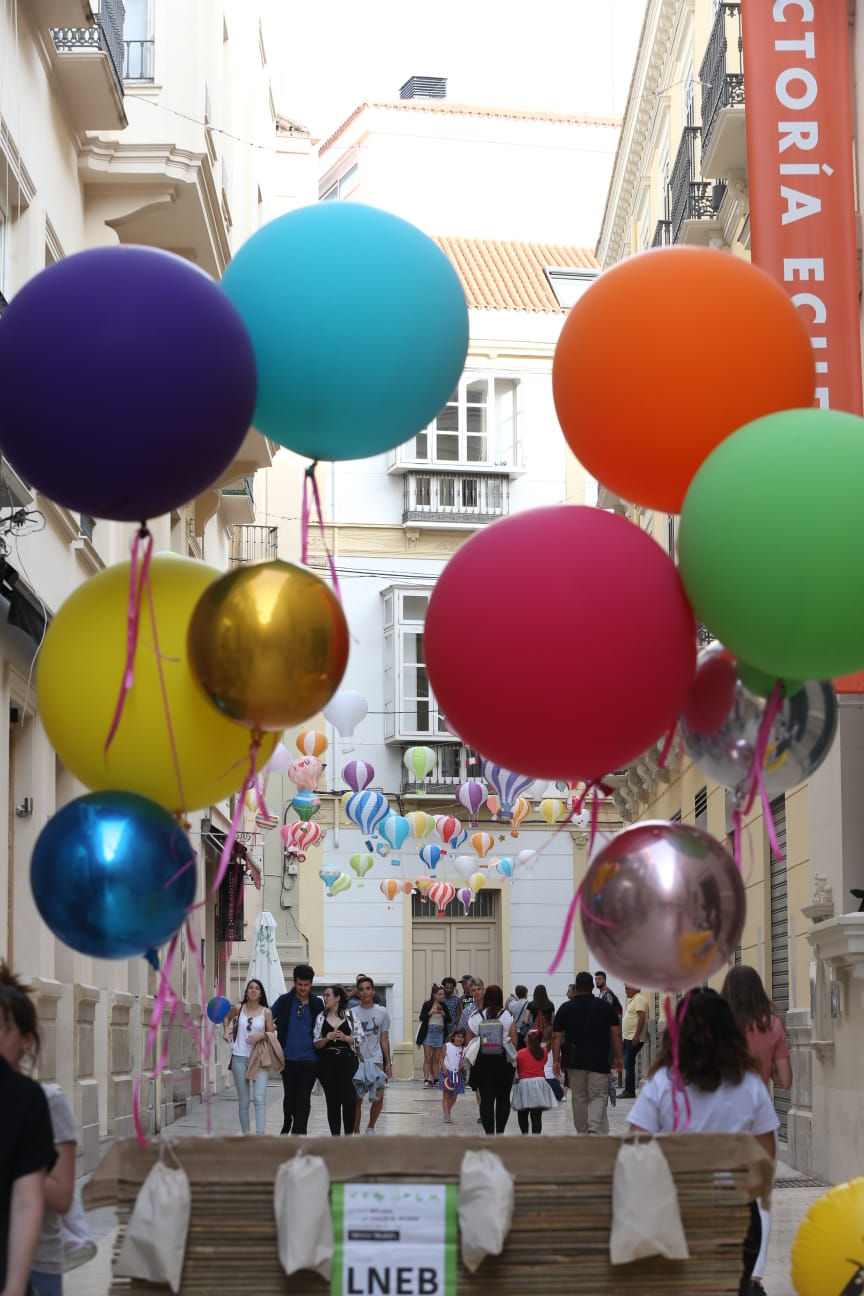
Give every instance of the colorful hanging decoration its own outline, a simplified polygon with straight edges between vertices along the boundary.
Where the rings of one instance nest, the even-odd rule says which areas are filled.
[[[428,900],[430,887],[433,885],[433,879],[428,877],[420,877],[413,880],[413,888],[420,896],[422,902]]]
[[[435,817],[435,830],[442,843],[446,846],[452,844],[452,840],[462,829],[461,821],[452,815],[440,815]]]
[[[433,749],[427,746],[412,746],[405,752],[404,759],[405,766],[417,785],[417,794],[426,794],[424,785],[428,776],[437,764],[437,754]]]
[[[416,811],[405,816],[409,824],[411,835],[417,840],[423,840],[432,834],[435,830],[435,818],[424,811]]]
[[[485,857],[493,848],[495,843],[495,839],[490,833],[484,832],[475,832],[470,837],[469,841],[471,846],[481,859]]]
[[[388,800],[382,793],[368,790],[350,795],[345,805],[346,816],[360,828],[366,838],[366,847],[370,852],[374,849],[371,839],[381,822],[390,812]]]
[[[444,881],[436,881],[430,886],[428,894],[429,900],[436,905],[437,918],[445,918],[447,907],[455,897],[456,889],[451,883]]]
[[[540,803],[539,808],[541,815],[551,828],[559,821],[565,813],[566,807],[564,802],[558,798],[544,798]]]
[[[379,883],[379,889],[386,900],[388,909],[392,907],[392,902],[399,894],[401,889],[398,880],[392,877],[388,877]]]
[[[531,809],[531,802],[525,797],[520,796],[516,798],[511,809],[511,836],[515,837],[518,836],[518,828],[529,813]]]
[[[464,912],[467,914],[474,900],[474,894],[469,886],[462,886],[457,891],[457,896],[463,907]]]
[[[308,822],[318,813],[321,804],[320,799],[316,793],[309,791],[298,791],[289,803],[301,821]]]
[[[348,890],[352,885],[350,877],[344,872],[340,872],[337,878],[333,883],[331,888],[328,894],[335,896]]]
[[[360,880],[370,871],[374,865],[374,855],[367,853],[355,853],[350,857],[349,864],[351,868]]]
[[[315,756],[302,756],[291,763],[287,771],[287,775],[300,791],[314,792],[316,788],[323,769],[321,761]]]
[[[374,767],[369,763],[359,760],[352,760],[345,765],[342,770],[342,778],[349,788],[356,793],[361,792],[371,784],[375,774]]]
[[[424,866],[432,872],[434,872],[443,854],[441,848],[433,843],[428,843],[421,848],[419,852],[419,857]]]
[[[342,738],[352,737],[355,729],[368,713],[368,704],[366,698],[358,692],[351,690],[340,690],[331,699],[323,709],[325,720],[332,724]]]
[[[340,870],[332,865],[325,865],[319,872],[319,877],[326,887],[328,896],[334,895],[333,886],[341,875]]]
[[[391,811],[382,819],[378,826],[378,833],[389,850],[400,851],[402,845],[410,833],[410,826],[406,818]],[[390,862],[395,867],[400,867],[400,859],[395,854]],[[378,849],[382,843],[378,843],[375,848]]]
[[[469,779],[457,786],[456,793],[456,798],[469,812],[471,826],[476,826],[476,817],[487,796],[488,790],[484,782],[478,779]]]
[[[284,853],[286,857],[295,856],[301,863],[305,858],[305,854],[308,849],[323,839],[323,831],[318,824],[310,821],[297,820],[284,825],[280,831],[284,847]]]
[[[296,741],[297,748],[301,755],[319,758],[326,750],[328,746],[326,735],[320,731],[309,729],[303,729],[298,734]]]

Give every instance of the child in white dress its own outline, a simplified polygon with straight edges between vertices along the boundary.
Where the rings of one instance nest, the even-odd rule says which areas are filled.
[[[445,1048],[441,1066],[439,1084],[442,1094],[443,1120],[448,1124],[453,1124],[452,1110],[458,1095],[464,1093],[465,1087],[462,1067],[466,1033],[463,1028],[457,1028],[453,1033]]]

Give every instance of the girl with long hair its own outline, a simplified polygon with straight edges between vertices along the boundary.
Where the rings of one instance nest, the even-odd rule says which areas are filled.
[[[678,1033],[678,1065],[690,1106],[689,1132],[751,1132],[772,1158],[776,1152],[777,1117],[751,1052],[726,1000],[713,990],[696,988],[678,1006],[676,1017]],[[675,1128],[672,1086],[673,1047],[667,1030],[656,1059],[627,1119],[632,1130],[653,1133],[672,1132]],[[761,1235],[760,1212],[755,1202],[750,1205],[750,1225],[744,1240],[743,1257],[744,1269],[739,1288],[739,1296],[749,1296],[751,1277],[759,1250]]]
[[[332,1136],[354,1135],[356,1095],[352,1081],[358,1066],[361,1045],[365,1037],[359,1022],[348,1007],[348,998],[343,985],[335,984],[324,988],[322,995],[325,1010],[317,1016],[313,1029],[313,1045],[318,1055],[318,1077],[324,1090],[329,1128]]]
[[[434,1088],[437,1084],[445,1042],[451,1028],[450,1014],[445,999],[445,992],[442,985],[436,983],[431,986],[430,996],[421,1007],[419,1018],[420,1022],[416,1042],[424,1048],[424,1086]]]
[[[744,1033],[750,1052],[755,1057],[766,1088],[772,1080],[780,1089],[789,1090],[792,1085],[792,1071],[786,1034],[775,1007],[766,992],[758,972],[748,965],[735,965],[727,974],[721,992],[727,1002],[738,1025]],[[762,1229],[762,1241],[751,1279],[751,1287],[754,1295],[762,1290],[771,1226],[771,1214],[759,1206]]]
[[[250,1134],[249,1110],[250,1106],[250,1085],[246,1077],[246,1070],[253,1046],[275,1030],[272,1014],[267,1002],[266,990],[260,980],[251,979],[247,984],[240,1004],[232,1007],[223,1022],[223,1040],[232,1043],[232,1055],[230,1067],[237,1092],[241,1133]],[[266,1108],[266,1093],[269,1071],[261,1070],[255,1075],[251,1086],[257,1134],[265,1134]],[[229,1036],[229,1023],[236,1019],[233,1031]]]
[[[552,1025],[555,1015],[555,1007],[548,995],[546,986],[542,984],[537,984],[534,989],[531,1001],[528,1006],[527,1013],[531,1028],[539,1031],[543,1045],[548,1046],[551,1041]]]
[[[514,1076],[514,1068],[510,1058],[516,1058],[517,1034],[512,1014],[503,1006],[503,994],[500,986],[490,985],[485,988],[481,1008],[469,1018],[467,1036],[469,1042],[479,1036],[479,1046],[476,1058],[472,1065],[471,1084],[479,1093],[480,1120],[487,1135],[504,1133],[511,1108],[511,1092]]]
[[[548,1054],[538,1030],[532,1028],[528,1031],[524,1047],[519,1049],[516,1056],[517,1082],[513,1093],[512,1106],[516,1112],[521,1134],[528,1135],[530,1118],[531,1135],[542,1133],[542,1112],[556,1106],[556,1099],[545,1077],[545,1068]]]
[[[443,1121],[448,1124],[453,1124],[452,1110],[455,1105],[457,1097],[465,1091],[463,1068],[463,1058],[466,1041],[466,1030],[458,1026],[453,1032],[444,1050],[439,1082],[442,1095]]]
[[[62,1296],[62,1277],[64,1265],[64,1249],[60,1221],[72,1203],[74,1195],[76,1132],[74,1118],[65,1095],[56,1085],[41,1085],[48,1103],[57,1159],[44,1181],[44,1209],[41,1233],[30,1275],[30,1290],[37,1296]],[[5,1019],[0,1018],[0,1055],[17,1073],[22,1071],[25,1060],[35,1061],[39,1055],[40,1035],[35,1004],[19,979],[2,963],[0,967],[0,993]]]

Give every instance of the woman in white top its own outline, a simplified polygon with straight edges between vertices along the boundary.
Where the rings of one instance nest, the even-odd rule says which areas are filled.
[[[755,1061],[726,1001],[713,990],[696,988],[678,1007],[679,1069],[690,1108],[688,1132],[751,1132],[772,1158],[776,1151],[775,1131],[779,1122]],[[671,1068],[673,1060],[668,1030],[657,1058],[627,1119],[633,1130],[654,1133],[672,1132],[675,1126]],[[761,1226],[756,1202],[750,1204],[750,1226],[744,1241],[743,1270],[738,1296],[748,1296],[752,1271],[760,1248]],[[683,1095],[678,1096],[679,1117],[683,1119],[686,1111]]]
[[[469,1018],[467,1035],[469,1043],[476,1035],[481,1042],[471,1070],[471,1085],[480,1093],[480,1119],[486,1134],[503,1133],[511,1111],[511,1091],[515,1075],[514,1064],[517,1048],[517,1034],[512,1014],[503,1007],[503,994],[500,986],[490,985],[485,988],[481,1009]]]
[[[258,979],[252,979],[247,984],[241,1003],[231,1008],[223,1022],[223,1040],[232,1043],[231,1069],[238,1096],[241,1133],[250,1134],[249,1110],[250,1104],[250,1086],[246,1076],[247,1065],[253,1046],[274,1031],[274,1023],[263,985]],[[266,1094],[269,1072],[262,1069],[254,1078],[251,1085],[257,1134],[265,1134]],[[237,1019],[232,1035],[229,1036],[229,1024],[233,1019]]]

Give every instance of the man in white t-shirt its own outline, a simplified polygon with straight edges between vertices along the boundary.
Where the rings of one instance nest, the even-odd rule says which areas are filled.
[[[364,973],[357,977],[356,986],[360,1004],[351,1011],[360,1023],[365,1037],[361,1050],[362,1059],[373,1063],[382,1069],[387,1080],[392,1079],[392,1062],[389,1037],[390,1019],[386,1009],[375,1003],[375,988],[373,979]],[[385,1090],[383,1086],[379,1089],[375,1089],[369,1094],[371,1106],[366,1134],[374,1134],[377,1121],[383,1107]],[[358,1096],[356,1101],[354,1134],[360,1133],[363,1098]]]

